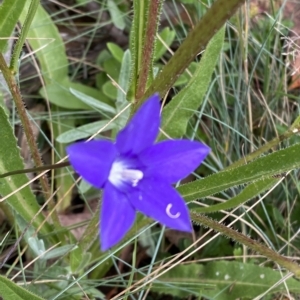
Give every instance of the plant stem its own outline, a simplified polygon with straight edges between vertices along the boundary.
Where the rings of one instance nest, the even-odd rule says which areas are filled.
[[[4,56],[0,52],[0,68],[10,91],[19,115],[24,131],[29,148],[35,165],[38,168],[42,167],[43,163],[37,146],[35,140],[32,128],[28,117],[26,111],[19,88],[15,79],[14,73],[7,65],[5,61]],[[46,200],[50,198],[51,193],[46,175],[40,176],[40,181],[44,196]],[[54,212],[52,215],[53,221],[57,229],[61,227],[57,214]],[[53,199],[49,203],[49,209],[52,210],[55,206]],[[61,233],[60,238],[61,242],[64,240]]]
[[[30,122],[27,116],[26,110],[17,84],[13,73],[7,66],[2,54],[0,54],[0,69],[2,72],[11,93],[17,109],[24,131],[27,140],[32,156],[34,162],[37,167],[41,167],[43,165],[41,157],[38,149],[36,145],[34,136]],[[50,192],[46,176],[42,176],[40,179],[41,181],[41,185],[45,194],[46,200],[50,196]]]
[[[24,170],[17,170],[1,174],[0,173],[0,178],[4,178],[10,176],[19,174],[30,173],[39,171],[43,171],[47,170],[48,171],[65,167],[70,166],[70,162],[61,162],[63,163],[59,163],[50,165],[44,165],[40,167],[23,169]]]
[[[195,213],[196,212],[191,212],[191,216],[192,220],[196,222],[201,224],[221,233],[221,234],[226,236],[236,241],[265,256],[272,261],[277,263],[281,266],[285,268],[294,274],[300,279],[300,266],[296,263],[290,260],[267,247],[257,242],[238,232],[203,215]]]
[[[141,63],[138,78],[136,93],[136,100],[140,99],[144,95],[147,83],[153,77],[151,72],[153,72],[153,68],[152,68],[156,36],[158,25],[160,12],[162,4],[162,0],[152,0],[149,4],[149,8],[147,17],[147,21],[145,33],[142,53],[143,63]]]
[[[14,48],[10,64],[10,68],[13,73],[16,74],[17,72],[18,64],[18,60],[24,44],[33,19],[35,15],[37,9],[40,2],[40,0],[32,0],[30,4],[29,10],[23,25],[18,39]]]
[[[188,35],[184,41],[169,61],[157,76],[143,97],[144,100],[157,91],[163,97],[170,88],[171,88],[177,79],[200,52],[204,50],[207,44],[212,37],[236,11],[246,0],[216,0],[192,31]]]

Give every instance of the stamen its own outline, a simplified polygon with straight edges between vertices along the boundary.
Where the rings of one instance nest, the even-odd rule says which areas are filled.
[[[124,169],[122,172],[122,178],[127,181],[131,181],[133,187],[137,186],[138,182],[143,178],[143,172],[139,170],[131,169]]]
[[[115,161],[112,166],[109,176],[109,181],[116,186],[121,186],[123,182],[127,182],[132,184],[133,188],[137,186],[139,181],[143,178],[143,172],[139,170],[135,169],[127,169],[127,167],[123,162],[119,161]]]
[[[169,203],[166,208],[166,212],[169,217],[173,219],[179,218],[181,214],[180,212],[177,212],[175,215],[170,212],[172,211],[170,211],[173,205],[170,203]]]

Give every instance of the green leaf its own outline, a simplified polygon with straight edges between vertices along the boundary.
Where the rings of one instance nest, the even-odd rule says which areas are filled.
[[[114,122],[109,123],[109,120],[100,120],[102,121],[98,121],[83,125],[64,132],[57,137],[56,140],[61,143],[69,143],[74,142],[78,140],[87,138],[99,131],[99,129],[104,128],[102,132],[104,132],[113,128],[116,126]]]
[[[213,205],[206,207],[196,208],[192,210],[196,212],[199,213],[211,213],[216,212],[222,210],[227,210],[238,206],[252,199],[261,193],[262,193],[273,186],[278,180],[279,179],[272,178],[268,178],[266,179],[260,180],[253,182],[255,183],[250,184],[244,189],[236,196],[224,202]]]
[[[126,95],[129,87],[130,76],[131,72],[131,54],[129,50],[126,50],[123,57],[120,71],[118,83],[120,87],[118,90],[117,98],[116,103],[117,112],[119,112],[123,107],[129,103],[126,99]]]
[[[105,82],[102,86],[102,90],[105,96],[106,96],[112,100],[115,100],[117,96],[118,90],[117,92],[117,87],[110,81]]]
[[[192,294],[198,297],[205,297],[205,299],[225,300],[240,299],[252,299],[264,293],[274,286],[267,294],[273,294],[277,292],[284,292],[288,289],[292,293],[300,293],[300,285],[298,281],[292,278],[287,279],[282,284],[276,285],[286,274],[286,272],[273,271],[271,268],[263,267],[248,263],[242,263],[234,261],[218,261],[202,265],[193,264],[176,266],[166,273],[159,277],[159,281],[151,282],[151,290],[163,294],[170,294],[181,298],[190,296]]]
[[[168,27],[167,27],[163,29],[159,34],[160,39],[157,39],[155,51],[154,56],[154,60],[156,61],[160,59],[166,52],[167,50],[166,46],[170,46],[174,40],[176,35],[176,32],[172,30]]]
[[[273,286],[276,286],[270,290],[269,294],[277,292],[286,292],[287,288],[292,293],[300,293],[300,282],[292,278],[290,278],[278,285],[276,284],[288,273],[273,270],[269,268],[259,266],[252,264],[246,264],[238,262],[221,261],[219,262],[213,262],[208,264],[205,268],[204,272],[200,278],[210,283],[215,285],[215,290],[210,290],[204,291],[203,289],[201,294],[212,297],[217,300],[230,300],[240,298],[245,298],[252,299],[267,291]]]
[[[112,55],[117,61],[121,63],[123,58],[124,53],[123,49],[116,44],[114,43],[107,43],[107,47],[111,53]]]
[[[52,79],[55,79],[58,83],[68,75],[68,61],[65,52],[65,47],[62,38],[48,13],[39,5],[27,36],[27,40],[34,51],[36,51],[35,55],[37,56],[43,77],[46,85],[50,83]],[[31,1],[24,1],[26,7],[21,12],[20,20],[23,24],[31,2]]]
[[[114,80],[117,81],[118,79],[120,67],[120,62],[113,57],[109,57],[111,58],[108,58],[102,63],[104,71]],[[107,79],[110,79],[108,76],[107,77]]]
[[[4,0],[0,6],[0,38],[1,36],[0,43],[0,53],[4,53],[6,50],[7,45],[10,38],[17,22],[18,22],[21,13],[23,9],[26,2],[27,1],[21,0]]]
[[[113,24],[119,29],[124,31],[126,23],[125,25],[124,15],[119,9],[114,0],[108,0],[107,3],[107,7],[109,11]]]
[[[16,190],[29,182],[25,174],[16,175],[7,177],[0,179],[0,194],[2,198],[12,193],[14,193],[0,205],[7,204],[28,223],[33,222],[32,226],[37,229],[45,220],[42,213],[37,214],[40,208],[29,186],[24,187],[19,191]],[[23,161],[22,161],[16,139],[13,133],[12,128],[2,107],[0,107],[0,124],[1,132],[0,155],[0,173],[2,174],[10,171],[24,169]],[[41,229],[41,233],[46,234],[52,234],[52,227],[46,222]]]
[[[116,109],[118,113],[128,105],[129,103],[126,98],[127,93],[129,86],[131,70],[131,55],[129,50],[126,50],[124,54],[121,66],[118,83],[120,87],[117,91],[116,108]],[[128,109],[124,111],[123,112],[118,119],[118,125],[119,129],[123,128],[128,120],[130,113],[130,109]]]
[[[0,275],[0,295],[3,300],[42,300],[45,298],[42,298],[23,288],[19,286],[7,278],[3,276]]]
[[[163,97],[171,88],[176,80],[185,70],[194,59],[206,46],[209,41],[224,24],[246,0],[216,0],[194,28],[189,33],[184,41],[161,71],[143,96],[143,99],[146,99],[157,91]]]
[[[254,181],[266,179],[274,175],[298,168],[300,167],[300,143],[287,148],[259,158],[256,160],[245,165],[217,173],[200,180],[180,186],[178,190],[185,199],[186,201],[190,201],[211,195],[232,187]]]
[[[78,246],[73,244],[68,244],[70,245],[61,246],[53,249],[43,254],[39,259],[46,260],[52,259],[59,258],[66,255],[67,254],[71,253],[77,249],[78,249]]]
[[[213,38],[209,43],[194,74],[189,82],[170,102],[163,110],[162,119],[163,120],[162,127],[163,131],[173,138],[179,138],[184,135],[190,118],[202,103],[206,92],[211,81],[211,77],[222,48],[223,44],[225,28],[223,27]],[[159,138],[163,138],[162,134]]]
[[[70,87],[70,92],[81,101],[90,107],[92,107],[99,110],[99,111],[108,113],[112,114],[116,114],[116,109],[111,106],[94,98],[75,89],[71,88]]]
[[[64,212],[71,204],[73,196],[71,192],[74,181],[73,174],[70,168],[60,168],[55,170],[55,180],[56,184],[59,188],[57,192],[57,196],[60,200],[57,204],[56,208],[58,212]],[[55,105],[52,105],[51,108],[53,114],[56,114],[56,121],[51,124],[52,125],[53,135],[54,137],[58,136],[62,134],[66,131],[75,126],[75,118],[67,118],[61,117],[62,110],[63,109]],[[55,154],[54,161],[58,161],[67,155],[65,148],[65,146],[55,140],[54,143],[55,150]]]
[[[83,84],[71,82],[67,77],[60,80],[60,82],[55,82],[48,84],[44,87],[39,90],[40,94],[46,99],[48,98],[50,102],[60,107],[71,109],[84,109],[86,110],[91,107],[82,101],[75,95],[71,93],[70,89],[74,89],[88,97],[91,97],[98,101],[99,93],[96,89],[83,85]]]

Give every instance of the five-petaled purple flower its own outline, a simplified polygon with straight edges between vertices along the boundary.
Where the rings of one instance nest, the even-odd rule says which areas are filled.
[[[125,128],[118,133],[115,142],[96,140],[88,142],[78,142],[68,147],[67,151],[71,164],[75,170],[79,174],[88,182],[95,187],[104,189],[100,223],[101,250],[106,250],[119,242],[134,223],[136,211],[142,212],[146,215],[171,228],[183,231],[192,232],[192,227],[188,210],[184,201],[178,193],[171,185],[184,178],[198,166],[205,158],[209,152],[210,148],[198,142],[186,140],[170,140],[154,143],[159,132],[160,120],[160,103],[158,94],[155,94],[144,103]]]

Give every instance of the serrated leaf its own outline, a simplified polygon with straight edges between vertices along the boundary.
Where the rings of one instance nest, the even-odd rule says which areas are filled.
[[[163,131],[173,138],[179,138],[184,135],[190,118],[202,103],[206,92],[211,81],[211,77],[222,48],[223,44],[225,28],[223,27],[212,39],[209,43],[201,59],[195,72],[186,87],[181,90],[164,109],[162,115],[162,121],[163,119],[162,127]],[[162,134],[160,138],[163,138]]]
[[[235,186],[271,177],[273,175],[279,174],[293,169],[300,168],[300,144],[296,144],[285,149],[277,151],[271,154],[261,157],[254,161],[242,166],[220,172],[199,180],[181,186],[177,189],[187,202],[214,194]]]
[[[40,297],[25,289],[19,286],[7,278],[3,276],[0,275],[0,297],[4,300],[42,300],[45,298]]]
[[[22,0],[4,0],[0,6],[0,38],[1,36],[0,43],[0,53],[4,53],[6,49],[9,40],[17,22],[18,22],[21,13],[24,7],[26,1]]]
[[[5,204],[7,204],[28,223],[33,222],[32,224],[34,228],[38,228],[40,224],[44,224],[40,231],[44,234],[51,234],[52,230],[51,226],[46,222],[45,224],[43,215],[40,213],[35,217],[40,208],[31,190],[29,184],[18,192],[17,189],[28,183],[28,177],[24,174],[20,174],[3,178],[0,179],[0,195],[3,197],[13,193],[10,197],[5,200]],[[17,146],[17,142],[12,130],[12,128],[2,107],[0,107],[0,131],[1,135],[0,152],[0,173],[2,174],[10,171],[24,169],[24,165],[20,156],[20,152]]]

